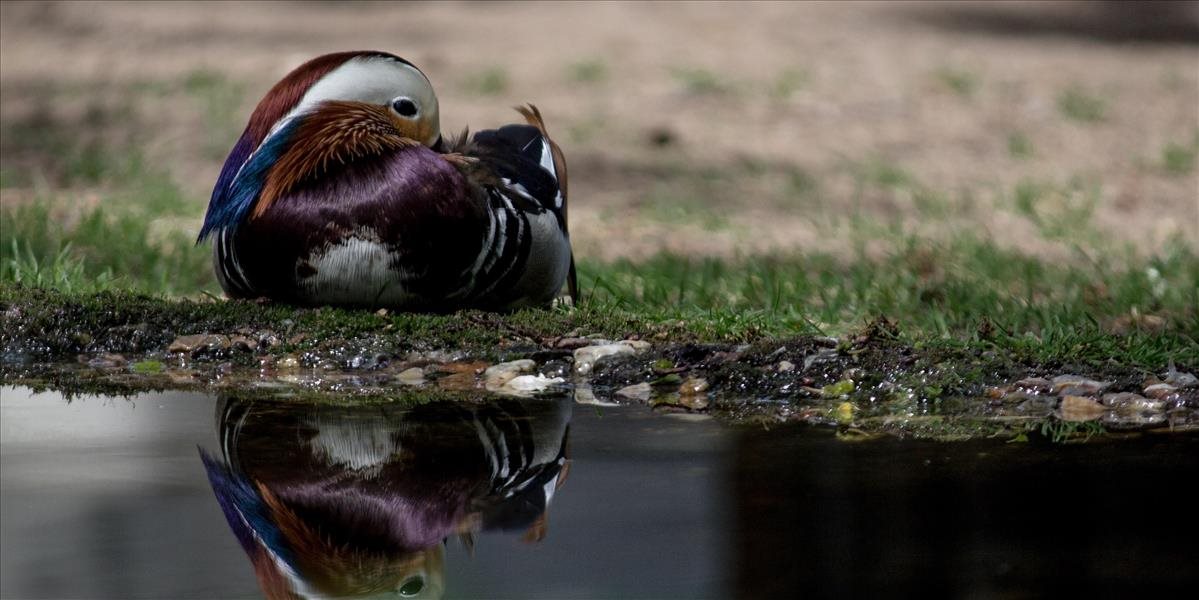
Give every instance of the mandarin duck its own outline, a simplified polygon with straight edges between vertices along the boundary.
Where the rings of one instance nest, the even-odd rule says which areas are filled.
[[[472,548],[474,532],[524,530],[528,541],[538,541],[545,535],[547,507],[568,476],[567,441],[573,406],[572,400],[525,402],[501,398],[476,405],[450,401],[429,403],[406,409],[390,405],[329,406],[321,405],[299,406],[222,397],[216,408],[220,456],[199,452],[218,503],[234,535],[247,554],[265,596],[271,598],[364,596],[437,597],[445,589],[443,543],[455,534]]]
[[[539,111],[532,105],[516,108],[527,121],[448,140],[440,132],[438,100],[426,75],[413,64],[388,52],[360,51],[322,55],[298,67],[271,88],[257,106],[219,174],[197,242],[214,240],[214,266],[219,283],[230,298],[264,298],[303,305],[338,305],[441,312],[464,308],[500,310],[549,305],[566,284],[572,301],[578,293],[567,221],[566,164],[559,146],[550,139]]]

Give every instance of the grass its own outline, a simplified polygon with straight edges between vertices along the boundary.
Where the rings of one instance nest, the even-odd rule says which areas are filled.
[[[244,85],[230,80],[219,73],[205,69],[198,69],[189,73],[182,79],[181,86],[185,93],[196,102],[204,118],[206,137],[204,149],[211,158],[224,158],[243,125],[241,102],[245,96]]]
[[[798,334],[836,335],[850,331],[880,315],[896,321],[911,341],[976,340],[980,325],[1009,336],[1016,347],[1032,344],[1039,356],[1085,355],[1148,364],[1189,343],[1186,359],[1199,364],[1199,312],[1199,257],[1180,240],[1161,255],[1147,259],[1100,254],[1088,267],[1047,262],[964,236],[940,245],[916,238],[897,241],[895,251],[881,259],[864,254],[844,257],[814,253],[728,260],[694,258],[665,254],[643,262],[579,262],[584,301],[582,309],[595,327],[609,331],[614,323],[636,323],[635,329],[652,330],[664,324],[687,323],[680,333],[701,340],[744,340]],[[97,208],[85,212],[71,228],[56,227],[57,217],[41,204],[5,210],[0,245],[0,281],[77,293],[125,289],[164,295],[190,295],[218,291],[212,279],[208,246],[195,247],[189,231],[154,231],[162,216]],[[1168,323],[1158,342],[1125,345],[1127,338],[1108,332],[1108,325],[1129,314],[1154,314]],[[1033,216],[1041,215],[1047,191],[1030,182],[1016,194]]]
[[[806,70],[793,68],[784,70],[773,83],[770,90],[770,95],[779,100],[787,100],[797,92],[803,89],[809,85],[811,78],[810,73]]]
[[[1034,148],[1031,140],[1025,133],[1016,131],[1009,134],[1007,138],[1007,147],[1009,156],[1016,159],[1024,159],[1031,158],[1034,154]]]
[[[491,66],[476,72],[465,80],[463,87],[466,91],[477,94],[493,96],[501,95],[510,88],[510,76],[506,70],[498,66]]]
[[[1080,178],[1074,178],[1066,183],[1062,183],[1025,178],[1016,184],[1012,196],[1013,204],[1017,212],[1030,220],[1038,229],[1044,238],[1052,240],[1070,240],[1079,237],[1079,233],[1098,233],[1094,231],[1091,220],[1100,197],[1100,188],[1097,183]]]
[[[619,262],[611,265],[583,264],[582,273],[589,299],[633,310],[656,312],[662,319],[728,319],[757,320],[765,332],[800,331],[818,333],[842,333],[877,315],[889,315],[915,336],[970,338],[983,320],[1014,335],[1048,336],[1073,327],[1087,330],[1136,309],[1170,315],[1176,328],[1194,337],[1199,275],[1199,258],[1180,244],[1169,254],[1143,263],[1102,263],[1086,270],[1043,262],[975,240],[962,239],[941,247],[912,239],[905,248],[880,261],[861,256],[846,261],[829,256],[780,257],[740,261],[696,260],[666,254],[644,263]],[[1161,295],[1151,294],[1150,272],[1168,280],[1158,286]]]
[[[1103,99],[1078,86],[1072,86],[1060,94],[1057,101],[1057,106],[1062,115],[1071,120],[1082,123],[1096,123],[1104,120],[1107,108],[1107,102]]]
[[[1195,170],[1196,156],[1199,151],[1199,134],[1197,134],[1195,142],[1188,145],[1173,143],[1167,144],[1162,151],[1162,166],[1166,173],[1176,176],[1186,175]]]
[[[609,76],[609,70],[607,65],[602,59],[589,59],[570,64],[567,70],[569,80],[576,83],[591,84],[595,84],[605,81]]]
[[[944,67],[937,70],[935,74],[937,80],[948,89],[957,95],[964,98],[970,98],[976,93],[980,85],[980,79],[978,75],[970,71],[964,69],[951,67]]]
[[[731,90],[730,84],[722,79],[715,73],[705,68],[689,67],[678,67],[670,69],[670,73],[673,78],[689,95],[706,95],[726,93]]]

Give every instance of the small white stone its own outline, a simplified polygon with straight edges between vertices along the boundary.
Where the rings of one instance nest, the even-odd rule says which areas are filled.
[[[637,350],[631,345],[620,343],[614,344],[594,345],[576,349],[573,353],[576,373],[583,375],[590,373],[596,362],[605,357],[617,355],[635,354]]]
[[[600,406],[620,406],[617,403],[602,401],[596,398],[590,384],[585,383],[581,383],[574,386],[573,397],[574,401],[578,404]]]
[[[413,367],[400,372],[397,376],[397,380],[402,384],[415,386],[424,384],[426,382],[423,369],[417,367]]]
[[[1146,396],[1158,400],[1163,400],[1177,392],[1177,388],[1171,384],[1165,383],[1159,383],[1145,387],[1143,391]]]
[[[526,373],[533,370],[536,366],[536,362],[530,359],[523,359],[496,364],[488,368],[483,372],[484,385],[486,389],[493,391],[498,389],[506,384],[521,373]]]
[[[777,372],[792,372],[795,368],[795,364],[789,361],[783,360],[778,363],[777,368]]]
[[[645,382],[624,387],[614,394],[619,397],[643,402],[648,401],[652,390],[649,383]]]
[[[547,377],[541,374],[535,375],[521,375],[513,378],[497,390],[499,393],[510,393],[516,395],[530,395],[533,393],[543,391],[554,385],[564,383],[564,379],[560,377]]]
[[[1101,392],[1112,384],[1109,382],[1103,382],[1090,379],[1075,375],[1060,375],[1053,378],[1051,382],[1053,393],[1065,396],[1068,395],[1092,395]]]

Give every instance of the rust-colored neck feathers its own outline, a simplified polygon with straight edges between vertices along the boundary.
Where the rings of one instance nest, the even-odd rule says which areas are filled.
[[[331,166],[341,165],[368,156],[375,156],[390,150],[419,145],[417,141],[403,135],[385,107],[350,101],[325,101],[316,111],[305,116],[292,137],[292,143],[277,161],[264,182],[264,186],[252,214],[252,218],[260,216],[278,199],[290,191],[299,183],[326,173]]]

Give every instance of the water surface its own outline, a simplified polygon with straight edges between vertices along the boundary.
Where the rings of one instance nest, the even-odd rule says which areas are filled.
[[[1188,488],[1199,466],[1197,436],[1160,434],[1080,445],[915,442],[891,439],[850,442],[810,426],[727,428],[710,419],[653,414],[643,407],[576,406],[565,398],[353,407],[334,407],[178,393],[74,398],[7,387],[0,391],[0,597],[253,597],[278,588],[321,596],[338,592],[396,597],[497,598],[651,598],[837,596],[1029,597],[1084,593],[1103,597],[1179,592],[1199,584],[1194,555],[1196,494]]]

